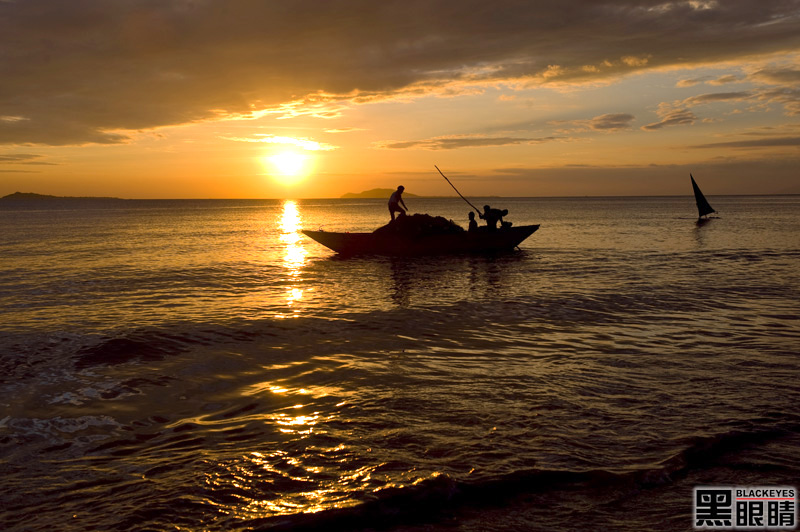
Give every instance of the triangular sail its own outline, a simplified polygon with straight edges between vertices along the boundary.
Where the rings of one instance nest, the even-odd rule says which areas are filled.
[[[696,201],[699,215],[699,217],[705,216],[711,213],[716,212],[710,205],[700,190],[694,179],[690,173],[690,177]]]

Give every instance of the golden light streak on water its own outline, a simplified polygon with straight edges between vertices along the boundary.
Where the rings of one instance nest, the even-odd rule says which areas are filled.
[[[314,426],[317,424],[320,418],[319,412],[316,412],[311,415],[303,415],[293,416],[281,413],[271,417],[271,421],[280,426],[279,431],[288,434],[311,434]]]
[[[244,518],[295,514],[299,512],[306,513],[314,513],[325,510],[354,506],[356,501],[334,496],[343,484],[355,483],[362,484],[369,481],[371,472],[378,466],[361,467],[353,473],[323,482],[319,488],[296,493],[289,497],[283,497],[252,500],[244,507],[233,511]],[[297,482],[309,482],[311,475],[318,475],[324,470],[320,467],[311,467],[284,451],[276,451],[271,453],[252,452],[242,458],[266,473],[283,476]],[[254,469],[243,465],[239,472],[244,482],[253,473]],[[278,463],[287,464],[307,474],[289,474],[284,467],[276,467]],[[345,447],[341,445],[328,451],[341,450]]]
[[[297,317],[301,311],[297,303],[303,299],[304,290],[297,284],[306,260],[307,253],[303,245],[303,238],[300,232],[302,228],[302,219],[296,202],[292,200],[286,200],[283,205],[283,212],[278,224],[280,231],[280,240],[284,247],[283,260],[282,264],[290,282],[286,290],[285,299],[290,312],[277,314],[276,317],[283,318]]]

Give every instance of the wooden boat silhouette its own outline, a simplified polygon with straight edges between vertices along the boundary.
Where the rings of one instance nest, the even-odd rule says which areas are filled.
[[[439,231],[391,230],[392,224],[370,233],[362,232],[352,233],[302,230],[306,236],[342,255],[375,255],[408,256],[477,253],[488,254],[512,250],[538,229],[540,225],[530,225],[514,227],[503,227],[494,231],[489,231],[484,227],[476,231],[466,231],[455,225],[455,230]]]

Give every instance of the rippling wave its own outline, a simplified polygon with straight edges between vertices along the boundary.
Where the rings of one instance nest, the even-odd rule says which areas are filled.
[[[0,457],[3,469],[0,516],[6,530],[292,530],[341,529],[462,530],[689,529],[692,488],[697,485],[791,485],[798,476],[796,449],[800,439],[796,353],[800,345],[798,213],[796,200],[778,199],[782,206],[771,220],[727,221],[755,210],[745,197],[714,201],[725,216],[701,227],[676,215],[682,198],[606,200],[508,200],[518,222],[543,224],[519,252],[492,257],[340,258],[299,236],[299,227],[351,225],[354,231],[382,223],[383,203],[297,202],[142,203],[136,208],[50,213],[61,220],[56,228],[42,212],[0,213],[9,228],[0,243],[11,251],[0,278]],[[414,200],[450,217],[465,216],[446,200]]]

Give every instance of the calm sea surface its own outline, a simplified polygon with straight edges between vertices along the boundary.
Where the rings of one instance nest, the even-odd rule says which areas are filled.
[[[542,224],[517,252],[492,257],[342,258],[300,234],[300,228],[368,232],[388,221],[384,200],[54,202],[43,204],[0,203],[0,530],[154,530],[219,531],[319,529],[465,530],[692,530],[692,487],[705,485],[798,486],[800,469],[800,196],[709,197],[720,216],[697,226],[693,197],[476,200],[509,210],[514,224]],[[405,199],[412,211],[445,216],[466,226],[468,207],[458,199]]]

